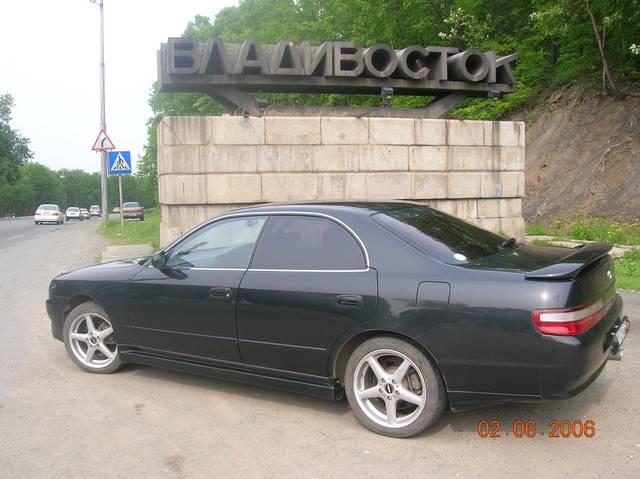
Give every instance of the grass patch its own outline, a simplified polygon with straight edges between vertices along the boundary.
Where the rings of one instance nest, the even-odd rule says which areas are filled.
[[[580,212],[574,219],[569,221],[559,220],[554,221],[553,224],[547,227],[540,225],[531,224],[526,226],[526,234],[531,235],[544,235],[558,237],[567,239],[606,242],[625,245],[640,245],[640,218],[632,222],[621,222],[613,221],[607,218],[599,217],[588,217]]]
[[[526,230],[527,235],[539,235],[552,236],[554,240],[534,240],[532,244],[546,246],[551,245],[552,241],[566,239],[607,242],[616,244],[631,245],[640,245],[640,219],[633,222],[618,222],[599,217],[587,217],[579,213],[572,221],[556,220],[551,227],[545,227],[541,225],[527,225]],[[640,249],[636,249],[626,253],[623,258],[615,259],[616,283],[619,288],[640,291]]]
[[[615,262],[616,283],[619,288],[640,291],[640,250],[635,250],[625,254],[623,258],[616,259]]]
[[[135,244],[151,244],[153,251],[159,250],[160,236],[160,220],[161,222],[160,208],[156,208],[145,211],[145,221],[132,220],[134,221],[125,220],[124,224],[124,228],[121,228],[119,219],[110,219],[101,225],[100,230],[101,234],[106,238],[116,244],[122,245]]]
[[[547,228],[541,225],[533,224],[525,224],[525,231],[527,235],[536,236],[551,236],[552,234]]]

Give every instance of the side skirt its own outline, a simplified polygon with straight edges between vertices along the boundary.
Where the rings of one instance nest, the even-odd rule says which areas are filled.
[[[507,403],[521,402],[526,403],[542,401],[542,396],[530,395],[519,395],[495,393],[469,392],[465,391],[448,391],[447,394],[450,408],[454,413],[467,411],[475,409]]]
[[[124,362],[157,367],[242,383],[298,393],[331,400],[340,400],[343,396],[343,389],[332,379],[327,377],[326,382],[320,381],[308,381],[280,376],[271,372],[267,373],[243,365],[209,364],[182,358],[168,357],[153,353],[129,350],[120,352]]]

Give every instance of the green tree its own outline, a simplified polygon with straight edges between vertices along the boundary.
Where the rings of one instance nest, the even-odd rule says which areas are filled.
[[[452,44],[461,48],[476,48],[501,54],[518,53],[518,92],[500,100],[470,99],[452,112],[453,116],[472,119],[499,119],[520,108],[547,89],[581,78],[600,81],[603,70],[605,78],[620,78],[632,85],[640,79],[640,0],[241,0],[237,6],[224,8],[214,18],[198,15],[187,26],[183,35],[203,40],[217,35],[229,44],[251,37],[268,44],[287,39],[296,43],[306,39],[314,43],[335,40],[354,41],[364,45],[387,42],[397,49],[413,44],[433,45]],[[139,169],[147,192],[157,194],[157,126],[162,117],[168,115],[218,115],[225,110],[205,94],[162,94],[153,86],[148,100],[154,114],[147,123],[148,139]],[[358,105],[378,105],[382,100],[377,96],[266,94],[270,104]],[[416,107],[424,105],[430,99],[421,97],[393,97],[391,104],[397,107]]]
[[[11,128],[10,123],[12,118],[11,113],[14,104],[12,96],[8,94],[2,94],[0,97],[0,178],[10,185],[17,181],[19,174],[19,167],[34,156],[29,147],[29,139],[21,136],[19,132]]]

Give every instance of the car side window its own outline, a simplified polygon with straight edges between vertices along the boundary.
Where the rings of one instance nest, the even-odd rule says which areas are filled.
[[[251,216],[253,217],[231,218],[215,222],[199,230],[174,247],[165,266],[176,268],[247,268],[256,242],[267,218],[263,216]]]
[[[271,216],[257,246],[251,266],[252,269],[325,270],[357,270],[366,268],[365,258],[362,249],[353,237],[341,226],[335,222],[326,218],[306,216]]]

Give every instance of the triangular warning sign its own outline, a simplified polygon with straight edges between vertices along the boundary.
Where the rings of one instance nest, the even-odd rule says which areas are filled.
[[[114,145],[103,129],[101,129],[99,134],[93,145],[92,150],[97,151],[107,150],[111,150],[116,149]]]
[[[130,166],[127,162],[123,155],[119,152],[115,160],[111,169],[112,172],[119,171],[128,171],[131,169]]]

